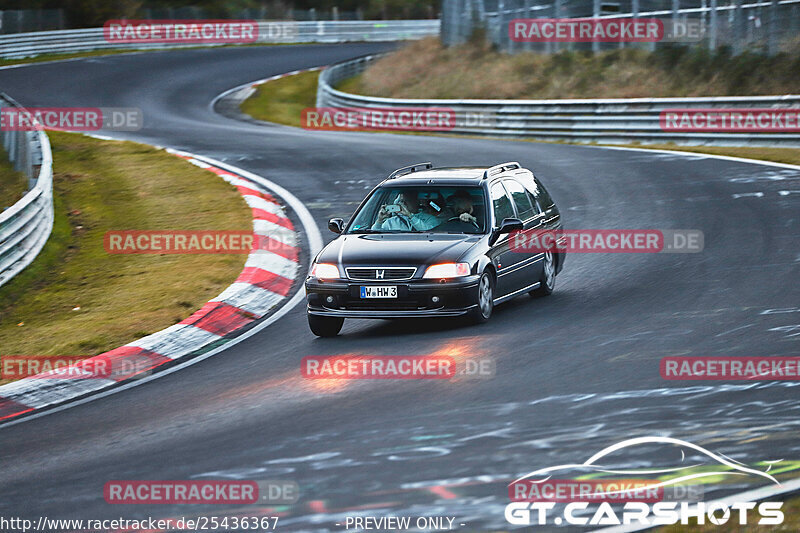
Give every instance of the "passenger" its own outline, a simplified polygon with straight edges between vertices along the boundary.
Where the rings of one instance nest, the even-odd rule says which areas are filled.
[[[375,230],[392,231],[408,231],[412,229],[410,204],[413,209],[418,210],[418,204],[415,195],[408,192],[401,192],[391,205],[398,206],[399,210],[394,210],[390,213],[389,206],[383,205],[380,209],[377,217],[371,229]]]

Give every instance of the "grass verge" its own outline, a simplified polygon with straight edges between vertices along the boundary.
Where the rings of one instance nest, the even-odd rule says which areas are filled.
[[[301,113],[304,108],[315,106],[319,71],[305,72],[271,81],[257,86],[254,93],[240,105],[241,111],[259,120],[299,127],[301,126]]]
[[[341,85],[341,89],[352,93],[395,98],[486,98],[490,99],[557,98],[600,98],[762,95],[797,93],[800,85],[800,39],[787,46],[787,51],[771,56],[748,52],[734,56],[728,47],[713,52],[701,47],[662,47],[653,52],[637,48],[616,49],[595,54],[588,51],[564,51],[550,55],[525,52],[511,55],[498,52],[477,38],[463,45],[446,48],[435,37],[409,43],[401,49],[376,61],[360,76]]]
[[[138,143],[97,140],[76,134],[50,132],[54,162],[55,227],[49,241],[33,263],[0,290],[0,355],[96,355],[179,322],[219,293],[237,277],[247,256],[243,255],[113,255],[104,252],[103,237],[107,230],[135,229],[148,230],[252,230],[251,212],[236,190],[213,174],[167,153]]]
[[[21,172],[15,171],[4,150],[0,146],[0,212],[11,206],[24,196],[27,190],[27,176]]]

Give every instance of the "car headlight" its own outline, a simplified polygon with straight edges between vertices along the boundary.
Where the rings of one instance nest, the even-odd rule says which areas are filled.
[[[470,265],[467,263],[444,263],[442,264],[438,264],[428,267],[423,277],[429,279],[443,279],[461,277],[466,276],[470,274]]]
[[[319,263],[314,263],[312,267],[310,275],[319,279],[339,279],[341,276],[339,270],[337,266],[333,264]]]

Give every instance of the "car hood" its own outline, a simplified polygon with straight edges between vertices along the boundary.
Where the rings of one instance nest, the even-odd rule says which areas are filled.
[[[454,262],[483,236],[480,235],[444,234],[366,234],[362,235],[344,235],[329,243],[319,254],[318,261],[337,264],[341,260],[342,265],[349,266],[359,265],[384,266],[414,266],[427,265],[444,262]]]

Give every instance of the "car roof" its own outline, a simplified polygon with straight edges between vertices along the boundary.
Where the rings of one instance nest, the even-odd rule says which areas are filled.
[[[395,178],[384,180],[383,185],[419,185],[425,182],[454,185],[459,184],[480,185],[483,179],[483,176],[488,167],[441,167],[407,173]]]

